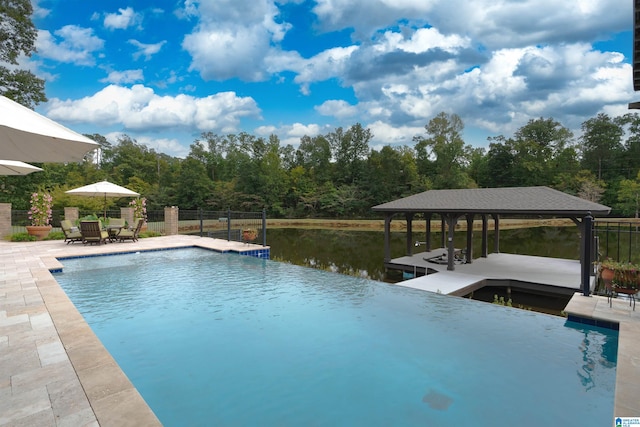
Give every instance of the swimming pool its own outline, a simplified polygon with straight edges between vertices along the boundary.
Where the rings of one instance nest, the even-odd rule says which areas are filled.
[[[612,420],[618,332],[568,322],[561,318],[415,290],[287,264],[196,249],[189,249],[63,260],[64,271],[55,277],[164,425],[212,425],[423,426],[458,425],[493,426],[511,423],[522,426],[559,425],[608,425]]]

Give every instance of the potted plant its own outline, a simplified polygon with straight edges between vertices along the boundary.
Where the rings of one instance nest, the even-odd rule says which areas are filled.
[[[53,204],[51,195],[45,192],[36,192],[31,195],[30,202],[31,206],[28,212],[28,215],[32,225],[26,227],[28,234],[35,236],[37,240],[42,240],[48,235],[52,228],[50,223],[52,215],[52,204]]]
[[[255,229],[249,228],[245,228],[247,229],[243,229],[242,234],[243,241],[248,242],[254,241],[257,237],[257,232]]]
[[[140,218],[144,220],[141,230],[142,231],[146,230],[147,225],[146,222],[147,217],[146,204],[146,198],[138,198],[131,200],[129,204],[133,209],[134,222],[135,224],[135,219]]]
[[[640,275],[640,265],[628,262],[619,262],[608,258],[600,263],[599,272],[608,292],[612,292],[631,294],[637,293],[639,289]]]

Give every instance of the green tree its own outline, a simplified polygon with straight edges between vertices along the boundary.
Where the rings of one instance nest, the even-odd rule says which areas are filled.
[[[515,133],[514,139],[510,140],[514,157],[514,174],[518,184],[528,186],[551,185],[556,173],[567,170],[565,169],[570,165],[556,162],[562,152],[567,161],[566,156],[572,152],[566,150],[571,144],[573,134],[553,118],[532,119]]]
[[[597,117],[589,119],[582,123],[581,127],[583,134],[581,138],[582,160],[582,167],[593,172],[599,180],[611,181],[618,178],[620,174],[619,161],[623,155],[622,139],[624,132],[621,124],[604,113],[600,113]]]
[[[36,29],[31,19],[33,11],[30,0],[0,0],[0,94],[12,99],[21,104],[31,108],[40,103],[47,101],[44,90],[44,80],[38,78],[30,71],[17,68],[18,64],[18,57],[22,54],[29,57],[36,50],[34,45],[37,34]]]
[[[419,161],[433,162],[428,167],[422,168],[430,173],[428,177],[432,180],[434,188],[438,189],[453,188],[467,188],[475,185],[465,171],[469,161],[467,157],[470,147],[466,147],[462,135],[464,127],[462,120],[458,115],[441,112],[428,123],[425,127],[428,138],[418,136],[414,137],[416,151],[419,155]]]
[[[360,123],[356,123],[345,132],[341,127],[330,133],[326,137],[332,150],[332,154],[335,164],[335,181],[339,184],[352,184],[357,183],[362,176],[364,171],[364,163],[369,153],[369,142],[373,136],[370,130],[363,128]]]
[[[633,180],[626,179],[620,180],[618,192],[617,191],[618,201],[615,207],[621,211],[624,216],[634,216],[635,218],[639,218],[640,208],[640,175]]]

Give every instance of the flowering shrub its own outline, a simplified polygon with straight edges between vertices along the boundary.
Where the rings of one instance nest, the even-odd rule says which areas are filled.
[[[142,197],[144,198],[137,198],[132,200],[129,204],[133,209],[134,211],[134,218],[142,218],[146,220],[146,198]]]
[[[49,225],[52,215],[52,208],[53,200],[50,194],[46,193],[36,193],[38,192],[32,194],[30,199],[31,207],[28,212],[29,218],[33,226],[44,226]]]

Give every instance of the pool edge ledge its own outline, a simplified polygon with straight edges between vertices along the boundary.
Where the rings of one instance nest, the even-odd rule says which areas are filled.
[[[633,311],[626,299],[614,298],[610,305],[606,296],[585,296],[580,293],[575,293],[565,308],[565,312],[570,316],[574,316],[581,319],[591,319],[595,324],[605,322],[618,324],[618,347],[616,371],[616,383],[614,395],[614,408],[612,417],[640,417],[640,402],[637,397],[640,393],[640,370],[636,368],[640,363],[640,312]]]
[[[39,274],[35,281],[59,337],[96,419],[100,426],[163,426],[158,418],[101,342],[94,333],[50,272],[48,267],[55,266],[48,257],[41,257],[46,274]],[[107,376],[104,368],[111,365]],[[90,347],[90,352],[84,351]]]

